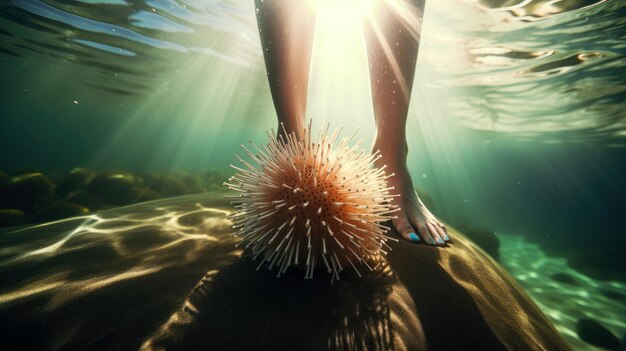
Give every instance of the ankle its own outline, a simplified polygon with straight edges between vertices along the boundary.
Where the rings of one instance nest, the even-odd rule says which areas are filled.
[[[395,165],[405,165],[406,163],[408,151],[408,146],[406,140],[402,140],[387,138],[385,139],[377,138],[372,147],[372,152],[379,150],[382,156],[381,160],[388,164],[392,163]]]

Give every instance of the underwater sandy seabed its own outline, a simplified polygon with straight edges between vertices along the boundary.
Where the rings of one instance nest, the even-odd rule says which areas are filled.
[[[624,300],[626,289],[626,284],[614,281],[599,281],[580,273],[567,265],[567,259],[548,256],[539,245],[527,242],[522,236],[508,235],[498,235],[501,245],[499,250],[500,254],[500,263],[516,280],[533,299],[571,346],[577,350],[607,350],[603,348],[595,347],[580,339],[576,331],[576,323],[581,319],[590,319],[598,322],[620,338],[626,331],[626,307]],[[565,282],[556,281],[551,277],[555,275],[572,277],[571,281]]]
[[[141,334],[158,327],[162,320],[154,311],[157,306],[176,306],[186,294],[190,294],[181,311],[188,309],[197,290],[201,290],[200,298],[210,298],[212,293],[202,290],[203,282],[212,280],[219,268],[205,272],[210,262],[232,261],[242,254],[234,245],[236,240],[217,240],[225,233],[230,231],[230,223],[222,217],[230,211],[224,206],[221,194],[189,196],[141,203],[86,216],[22,228],[3,228],[0,232],[0,242],[4,248],[0,253],[0,274],[11,284],[0,289],[0,313],[16,317],[17,324],[54,334],[59,344],[74,348],[81,345],[80,329],[98,334],[93,324],[100,324],[104,336],[119,323],[126,324],[130,335]],[[596,281],[567,266],[565,259],[547,256],[537,244],[526,242],[522,236],[498,235],[500,242],[500,263],[531,297],[570,345],[577,350],[601,350],[582,340],[575,329],[579,319],[590,319],[599,323],[620,338],[626,329],[626,308],[619,298],[626,289],[624,283]],[[436,255],[435,261],[448,269],[451,275],[460,274],[473,291],[481,295],[506,294],[485,300],[491,311],[502,303],[515,304],[514,299],[495,285],[492,292],[486,284],[493,273],[491,266],[496,261],[482,259],[484,272],[469,272],[465,266],[450,266],[446,254],[439,258],[439,250],[418,250],[401,241],[404,248],[391,254],[400,257],[407,254],[422,256],[404,260],[395,270],[405,271],[409,262],[416,262],[425,270],[431,269],[428,256]],[[243,259],[236,275],[253,282],[236,284],[230,281],[224,285],[265,286],[264,279],[274,278],[271,274],[253,273],[254,262],[248,268],[248,259]],[[467,239],[457,236],[458,240],[453,252],[482,256],[473,245],[467,246]],[[92,319],[84,308],[109,314],[107,306],[119,299],[125,301],[109,316]],[[47,322],[37,328],[37,316],[56,323],[57,327],[48,330]],[[351,288],[347,291],[360,294],[369,278],[362,278],[360,288]],[[181,316],[179,310],[166,325],[175,326]],[[288,289],[295,280],[288,278],[278,285]],[[339,290],[330,295],[331,300],[347,293]],[[555,281],[554,275],[567,276],[569,280]],[[504,318],[513,311],[505,309],[498,312]],[[152,296],[149,303],[139,303],[145,296]],[[102,339],[102,345],[121,339]],[[529,308],[527,318],[537,318]],[[427,289],[439,296],[439,289]],[[219,331],[219,321],[211,321]],[[522,320],[511,319],[515,323],[525,324]],[[316,280],[326,280],[322,273]],[[205,277],[197,284],[198,275]],[[137,313],[145,315],[138,319]],[[67,324],[76,326],[68,329]]]
[[[395,252],[379,263],[382,267],[359,277],[347,269],[339,282],[329,283],[330,275],[316,271],[315,279],[303,280],[303,273],[295,270],[277,280],[275,271],[254,271],[257,264],[238,247],[226,215],[232,211],[221,194],[202,194],[156,200],[45,224],[0,230],[0,281],[11,283],[0,287],[0,319],[11,320],[10,324],[0,324],[0,337],[4,345],[18,344],[20,349],[67,349],[108,348],[258,350],[260,345],[265,349],[284,349],[286,344],[302,350],[341,349],[396,350],[501,349],[530,350],[566,350],[567,346],[547,319],[513,280],[495,261],[462,234],[450,228],[457,241],[446,250],[402,241],[390,244]]]

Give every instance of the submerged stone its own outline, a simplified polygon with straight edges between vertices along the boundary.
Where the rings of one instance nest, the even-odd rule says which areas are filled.
[[[137,202],[142,202],[156,200],[156,199],[160,199],[162,196],[158,193],[148,188],[143,188],[138,195]]]
[[[606,328],[595,321],[590,319],[579,319],[576,324],[576,329],[577,333],[581,339],[592,345],[609,350],[621,350],[620,340]]]
[[[0,172],[0,188],[4,185],[10,181],[10,177],[5,173],[1,171]]]
[[[21,224],[26,221],[26,215],[22,211],[15,209],[0,209],[0,226],[12,226]]]
[[[144,188],[142,179],[126,171],[110,171],[103,172],[95,176],[89,183],[87,187],[88,191],[100,197],[106,204],[115,205],[124,205],[136,202],[140,192]]]
[[[393,250],[379,261],[380,267],[372,272],[360,266],[361,278],[349,266],[341,273],[341,280],[330,283],[330,274],[317,270],[312,280],[302,280],[302,272],[293,270],[277,280],[275,272],[255,269],[257,265],[245,250],[237,246],[227,215],[233,210],[220,193],[178,197],[99,212],[97,218],[71,220],[23,230],[17,235],[0,235],[5,254],[0,257],[0,281],[4,282],[0,319],[11,323],[0,323],[0,338],[3,345],[18,345],[20,349],[101,349],[190,350],[207,349],[230,350],[336,350],[340,349],[401,350],[569,350],[564,340],[516,282],[493,260],[462,234],[450,228],[452,244],[442,249],[403,241],[389,243]]]
[[[228,177],[221,172],[215,169],[209,169],[201,173],[201,177],[203,178],[205,185],[205,190],[209,191],[210,190],[216,190],[223,189],[223,181],[227,181]]]
[[[152,173],[145,172],[141,172],[137,174],[143,180],[145,185],[149,188],[153,188],[156,182],[159,178],[160,176],[157,175]]]
[[[89,213],[89,209],[81,205],[65,201],[59,201],[38,211],[30,218],[30,222],[36,223],[51,221],[71,217],[84,215]]]
[[[85,189],[87,185],[91,180],[95,176],[96,172],[90,169],[84,168],[75,168],[68,173],[63,179],[62,181],[57,184],[56,193],[60,198],[65,198],[69,194],[81,190]]]
[[[103,200],[98,196],[88,191],[84,190],[80,190],[69,194],[65,199],[66,201],[78,204],[83,206],[87,208],[92,211],[98,210],[102,208],[105,204]]]
[[[192,174],[185,174],[180,177],[180,178],[189,189],[190,194],[191,193],[197,193],[204,192],[205,190],[205,186],[204,181],[200,176]]]
[[[14,177],[0,189],[0,208],[9,208],[18,209],[27,213],[31,213],[47,203],[53,201],[55,185],[47,176],[38,172],[36,173],[26,173]]]
[[[160,177],[155,183],[153,189],[163,196],[166,197],[176,196],[188,194],[190,191],[186,184],[182,181],[173,176],[168,175]]]

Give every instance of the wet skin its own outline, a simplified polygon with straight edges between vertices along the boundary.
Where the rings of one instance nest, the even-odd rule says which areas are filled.
[[[402,208],[390,225],[407,241],[444,247],[450,240],[445,227],[424,205],[415,192],[410,173],[406,165],[407,154],[406,123],[417,58],[424,1],[411,2],[399,1],[393,6],[384,1],[376,1],[371,12],[376,15],[365,21],[364,26],[370,74],[370,81],[377,133],[373,150],[380,150],[382,156],[376,163],[377,168],[386,165],[386,172],[396,174],[388,179],[389,184],[395,188],[395,193],[401,195],[392,199],[392,204]],[[279,123],[283,124],[287,132],[301,133],[305,125],[306,102],[315,22],[315,7],[308,1],[277,0],[269,1],[256,0],[257,18],[270,88]]]

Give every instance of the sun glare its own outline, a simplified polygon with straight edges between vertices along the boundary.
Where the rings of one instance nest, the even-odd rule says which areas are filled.
[[[359,136],[364,138],[366,145],[373,140],[374,132],[373,113],[369,88],[369,76],[363,31],[363,26],[373,1],[355,0],[316,0],[317,20],[309,87],[309,97],[307,107],[307,116],[314,118],[315,124],[320,126],[330,123],[343,126],[349,130],[360,129]]]
[[[318,12],[318,20],[323,18],[325,22],[329,22],[331,25],[339,27],[348,22],[357,21],[361,22],[372,8],[373,0],[316,0],[315,5]]]

